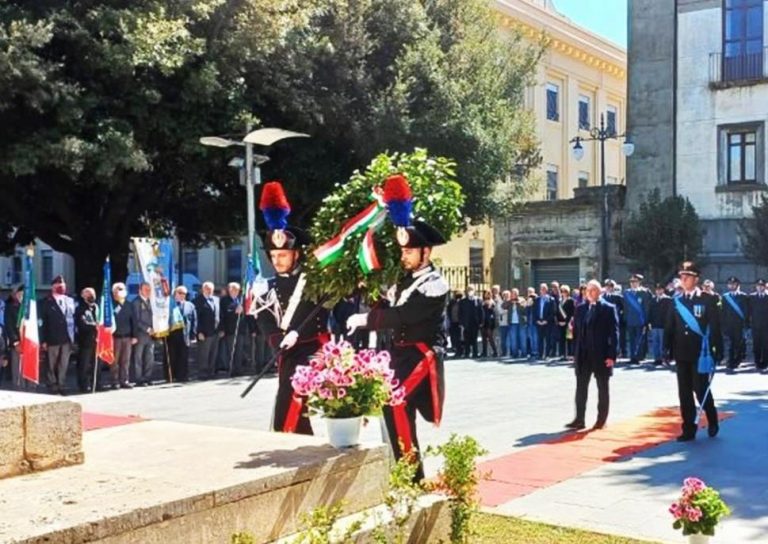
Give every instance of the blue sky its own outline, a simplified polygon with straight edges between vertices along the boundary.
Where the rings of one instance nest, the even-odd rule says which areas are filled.
[[[594,32],[625,48],[627,44],[627,0],[553,0],[559,12],[571,19],[573,22]]]

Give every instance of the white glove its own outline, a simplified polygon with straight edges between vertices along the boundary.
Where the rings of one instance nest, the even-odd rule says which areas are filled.
[[[293,330],[287,333],[279,345],[279,349],[290,349],[297,343],[298,337],[298,332]]]
[[[368,323],[368,313],[352,314],[347,320],[347,330],[348,334],[353,333],[356,329],[361,328],[366,328]]]

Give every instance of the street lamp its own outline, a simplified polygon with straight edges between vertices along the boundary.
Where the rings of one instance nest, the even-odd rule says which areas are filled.
[[[608,130],[605,125],[603,114],[600,114],[600,126],[592,128],[589,133],[589,137],[576,136],[569,141],[574,144],[572,150],[573,156],[578,162],[584,157],[584,150],[581,142],[596,141],[600,142],[600,176],[604,199],[601,226],[601,274],[604,279],[608,274],[608,246],[609,214],[607,190],[605,191],[606,182],[605,165],[605,141],[611,139],[619,140],[624,139],[621,149],[622,154],[627,157],[631,156],[634,152],[634,144],[629,141],[629,137],[626,133],[622,134],[616,134],[614,130]]]
[[[309,137],[309,135],[276,128],[264,128],[251,131],[252,125],[248,123],[246,129],[246,135],[241,140],[223,136],[206,136],[199,139],[200,144],[208,146],[223,148],[234,146],[245,147],[245,158],[235,158],[228,164],[240,169],[241,179],[245,183],[247,196],[248,244],[248,253],[252,254],[254,246],[255,232],[255,209],[254,186],[261,183],[260,165],[268,161],[269,157],[262,155],[253,155],[253,145],[268,147],[283,139],[301,137]],[[255,254],[250,256],[255,259]]]

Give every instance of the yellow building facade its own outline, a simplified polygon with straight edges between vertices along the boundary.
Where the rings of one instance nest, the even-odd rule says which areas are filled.
[[[534,43],[543,31],[549,39],[549,45],[538,65],[535,85],[526,90],[525,105],[535,113],[537,135],[541,144],[542,164],[538,171],[532,173],[532,188],[527,200],[534,201],[571,199],[576,188],[601,185],[599,142],[583,142],[584,154],[580,161],[574,158],[570,141],[577,136],[588,138],[590,129],[599,125],[601,113],[606,124],[619,135],[625,131],[627,76],[627,58],[625,49],[575,24],[557,11],[552,0],[492,0],[502,33],[517,30]],[[494,242],[492,226],[471,227],[464,235],[434,252],[438,262],[447,267],[476,267],[481,261],[484,274],[492,268]],[[606,184],[615,185],[625,183],[625,159],[621,152],[622,140],[614,139],[605,142],[605,168]],[[482,282],[487,285],[492,280],[488,277]]]

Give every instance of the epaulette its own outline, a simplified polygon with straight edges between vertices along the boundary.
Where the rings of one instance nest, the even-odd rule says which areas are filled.
[[[442,297],[446,295],[451,288],[441,275],[437,274],[430,279],[419,285],[417,290],[424,295],[428,297]]]

